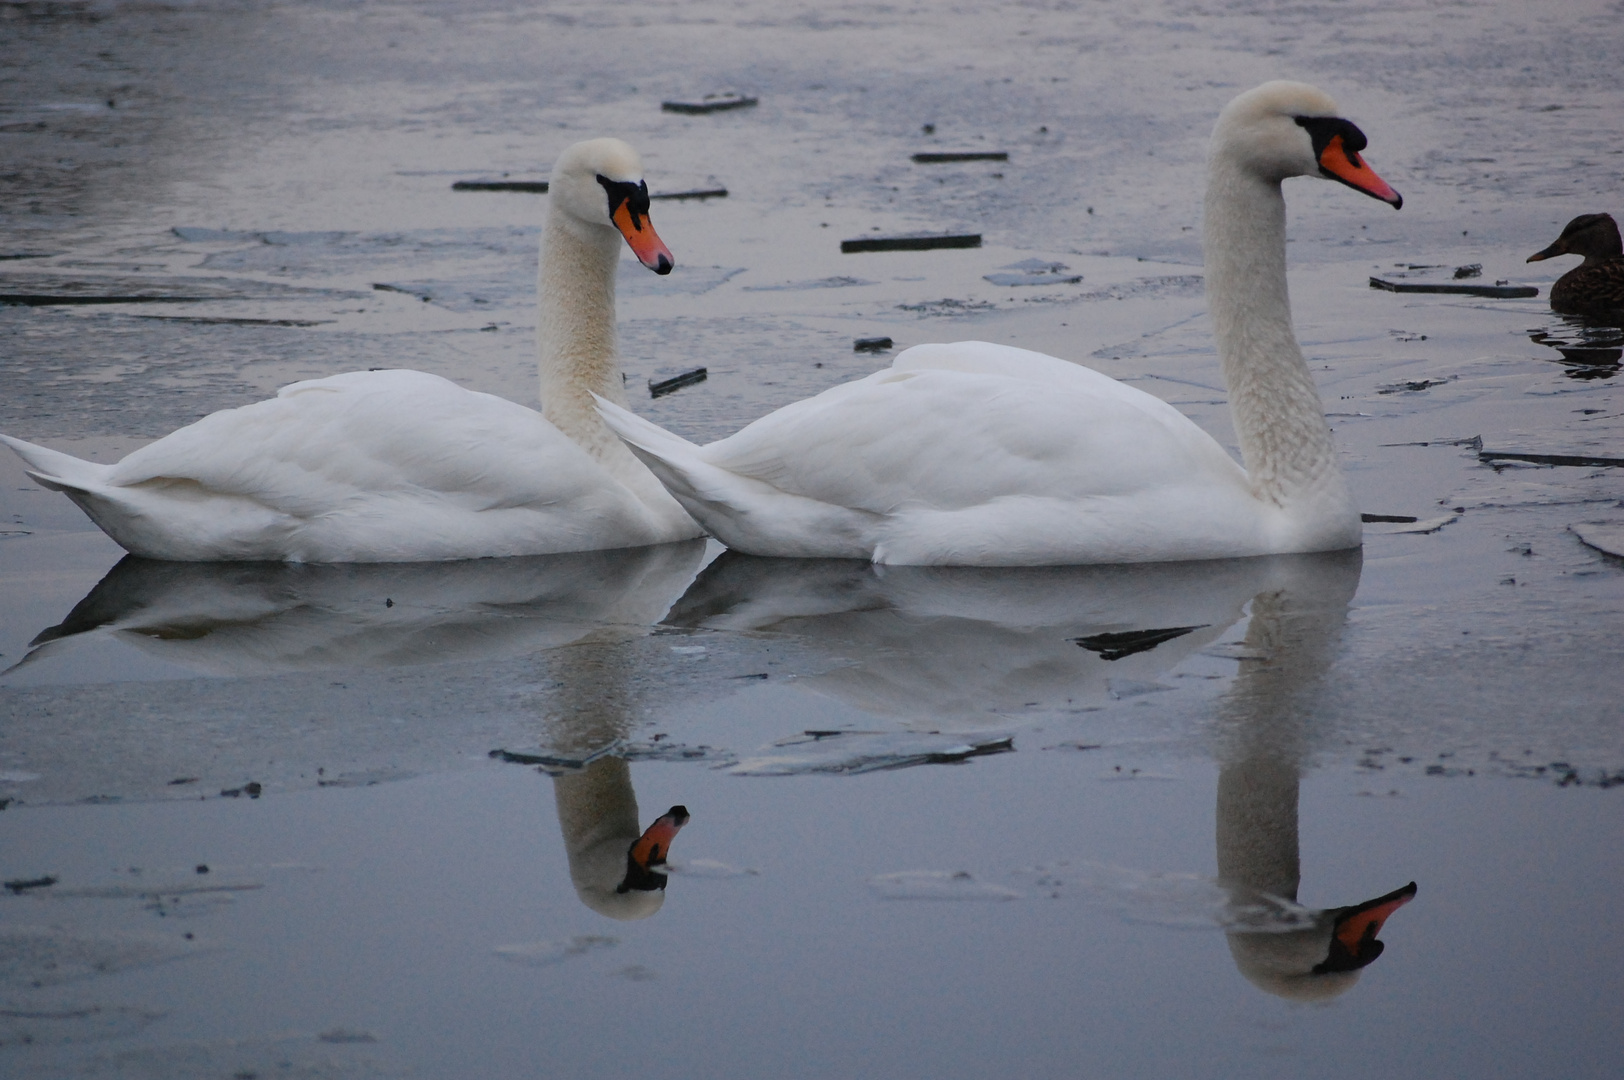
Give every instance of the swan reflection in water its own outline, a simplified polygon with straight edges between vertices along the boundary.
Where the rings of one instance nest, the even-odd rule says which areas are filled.
[[[1274,561],[1267,558],[1167,564],[1015,568],[877,567],[865,561],[758,558],[727,552],[706,568],[666,618],[668,626],[785,633],[840,662],[833,670],[796,679],[797,684],[916,730],[972,730],[1006,723],[1012,714],[1083,709],[1110,700],[1114,689],[1149,683],[1189,655],[1211,644],[1241,617],[1244,605],[1267,582]]]
[[[156,658],[208,675],[236,677],[349,667],[379,667],[499,659],[570,643],[609,627],[646,628],[657,622],[694,576],[705,552],[703,540],[646,547],[542,556],[410,564],[181,563],[124,557],[63,621],[36,636],[31,651],[12,671],[57,657],[89,638],[111,636]]]
[[[1319,682],[1334,660],[1347,608],[1359,583],[1360,559],[1357,552],[1283,563],[1280,575],[1253,598],[1245,652],[1233,687],[1219,705],[1217,758],[1220,767],[1216,814],[1216,846],[1219,880],[1230,889],[1233,912],[1258,911],[1283,900],[1293,916],[1257,930],[1231,929],[1227,941],[1238,969],[1248,980],[1269,993],[1295,1000],[1321,1000],[1345,992],[1384,950],[1377,936],[1386,918],[1416,895],[1415,882],[1363,903],[1323,910],[1306,910],[1296,906],[1300,877],[1298,814],[1300,773],[1310,749],[1307,726]],[[1238,916],[1232,926],[1248,921]]]
[[[625,688],[628,674],[624,661],[602,642],[586,642],[560,650],[554,657],[560,696],[555,705],[547,743],[560,760],[586,761],[585,766],[551,769],[558,818],[572,883],[582,904],[602,915],[622,921],[648,918],[663,906],[667,876],[658,869],[667,861],[672,840],[689,819],[687,807],[675,804],[645,831],[640,831],[639,811],[628,760],[613,756],[596,756],[625,739],[634,725]]]
[[[626,737],[631,724],[624,659],[614,655],[614,643],[627,635],[647,633],[692,580],[705,553],[703,540],[642,548],[424,564],[177,563],[126,557],[59,624],[41,633],[19,667],[40,663],[92,637],[111,635],[165,661],[211,675],[235,677],[350,667],[384,667],[504,658],[546,649],[557,649],[549,666],[559,685],[551,745],[580,761]],[[672,840],[689,818],[685,806],[674,806],[643,831],[627,761],[606,756],[553,778],[558,816],[572,883],[585,906],[615,919],[651,916],[663,904],[664,866]]]
[[[1383,948],[1377,936],[1386,918],[1415,895],[1415,883],[1363,903],[1319,911],[1299,907],[1298,788],[1309,745],[1305,724],[1319,680],[1332,662],[1361,570],[1360,552],[1356,551],[1177,564],[1013,569],[885,567],[854,561],[765,559],[726,553],[707,568],[666,618],[669,624],[716,629],[784,632],[843,665],[796,681],[810,689],[916,730],[982,726],[1033,707],[1060,712],[1109,698],[1121,682],[1149,682],[1220,637],[1252,606],[1240,672],[1218,711],[1217,863],[1228,910],[1220,915],[1239,972],[1262,989],[1287,998],[1316,999],[1343,993]]]

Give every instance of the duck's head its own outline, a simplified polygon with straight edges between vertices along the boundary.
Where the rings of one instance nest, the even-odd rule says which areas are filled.
[[[662,275],[670,273],[675,259],[653,229],[649,216],[649,196],[639,155],[629,144],[614,138],[599,138],[578,143],[565,150],[555,163],[548,186],[553,209],[575,223],[592,229],[614,229],[621,234],[643,265]]]
[[[1606,212],[1576,216],[1564,228],[1558,239],[1544,249],[1528,257],[1527,262],[1541,261],[1558,255],[1571,254],[1581,255],[1587,259],[1595,258],[1602,259],[1624,256],[1624,244],[1615,220]]]
[[[1368,142],[1359,128],[1339,115],[1334,101],[1324,92],[1306,83],[1273,80],[1236,97],[1221,112],[1213,135],[1213,161],[1229,161],[1275,183],[1293,176],[1315,176],[1338,181],[1399,209],[1403,198],[1362,160],[1360,153]]]

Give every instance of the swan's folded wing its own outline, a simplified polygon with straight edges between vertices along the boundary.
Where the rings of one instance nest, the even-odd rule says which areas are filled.
[[[1246,491],[1245,473],[1212,438],[1167,403],[1083,368],[1079,379],[1036,379],[942,369],[900,370],[893,368],[779,410],[701,452],[709,464],[770,484],[784,492],[878,514],[890,514],[908,506],[958,511],[1012,496],[1067,501],[1132,497],[1160,488],[1215,484],[1239,494]]]
[[[462,510],[475,511],[563,503],[587,494],[602,481],[602,467],[536,412],[495,396],[468,391],[436,376],[410,371],[356,372],[284,387],[275,398],[211,415],[129,455],[110,472],[109,481],[120,486],[194,484],[210,494],[248,497],[274,510],[302,517],[330,511],[348,497],[440,497]]]

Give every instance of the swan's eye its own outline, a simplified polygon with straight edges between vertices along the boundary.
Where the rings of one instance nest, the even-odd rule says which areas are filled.
[[[1359,167],[1357,154],[1366,148],[1368,141],[1360,129],[1350,121],[1334,117],[1294,117],[1294,121],[1310,134],[1316,159],[1322,159],[1326,149],[1336,136],[1342,136],[1342,146],[1350,166]]]
[[[614,181],[600,174],[595,178],[607,193],[609,217],[613,220],[617,212],[623,207],[628,211],[634,230],[641,231],[643,227],[643,219],[648,216],[650,201],[645,180],[634,183],[627,181]]]

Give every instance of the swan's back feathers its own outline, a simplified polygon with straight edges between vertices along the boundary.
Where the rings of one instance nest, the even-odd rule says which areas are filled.
[[[356,372],[289,385],[270,400],[215,413],[106,467],[53,457],[51,478],[126,550],[153,558],[313,561],[417,561],[562,552],[667,541],[660,517],[611,479],[599,463],[535,411],[419,371]]]
[[[761,480],[789,493],[886,515],[909,505],[939,511],[961,510],[1012,495],[1065,499],[1122,496],[1166,480],[1168,459],[1185,462],[1245,490],[1245,474],[1205,433],[1168,404],[1092,370],[1038,354],[975,342],[908,350],[892,368],[786,407],[699,451],[704,461],[733,473]]]
[[[621,410],[605,408],[606,418],[700,523],[727,545],[759,554],[867,558],[879,562],[1029,565],[1208,557],[1253,553],[1268,543],[1243,471],[1218,444],[1172,406],[1090,369],[1032,352],[978,342],[916,347],[899,356],[893,367],[777,410],[726,439],[699,448]]]

